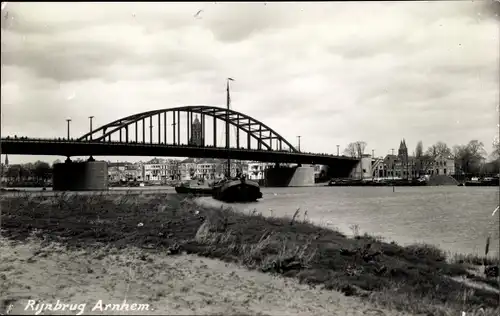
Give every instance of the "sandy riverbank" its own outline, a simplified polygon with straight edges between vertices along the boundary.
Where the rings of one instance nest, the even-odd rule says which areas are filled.
[[[347,297],[339,292],[313,288],[300,284],[296,280],[283,278],[245,269],[233,264],[191,255],[167,256],[161,252],[135,248],[125,249],[102,248],[98,250],[86,249],[67,251],[62,245],[55,243],[44,244],[37,237],[24,242],[16,242],[0,239],[0,268],[3,281],[0,286],[0,295],[3,299],[4,309],[12,304],[11,314],[34,314],[31,308],[25,309],[29,299],[55,304],[58,299],[63,303],[86,303],[84,314],[103,314],[99,308],[91,310],[100,299],[105,304],[121,304],[125,297],[129,304],[149,304],[149,310],[141,311],[137,314],[170,314],[175,315],[198,314],[279,315],[408,315],[380,308],[354,297]],[[70,314],[78,314],[78,309]]]

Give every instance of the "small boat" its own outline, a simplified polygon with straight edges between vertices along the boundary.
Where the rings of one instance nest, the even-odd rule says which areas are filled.
[[[464,184],[464,186],[499,186],[499,178],[493,177],[486,177],[486,178],[479,179],[481,178],[473,178],[469,181],[465,181]]]
[[[214,185],[212,194],[213,198],[225,202],[254,202],[263,197],[261,192],[259,184],[256,182],[251,180],[247,180],[245,176],[242,176],[238,178],[224,180]]]

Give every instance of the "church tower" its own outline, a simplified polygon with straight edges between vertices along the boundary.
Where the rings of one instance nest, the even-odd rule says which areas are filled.
[[[400,146],[398,152],[398,159],[400,162],[402,171],[401,174],[406,176],[404,177],[407,178],[408,178],[408,149],[405,142],[405,139],[404,139],[400,142]]]
[[[200,120],[199,120],[197,115],[196,114],[194,122],[192,122],[191,135],[189,143],[189,145],[198,146],[202,146],[202,128]]]
[[[405,163],[408,161],[408,150],[405,141],[405,139],[404,139],[400,142],[400,146],[398,150],[398,159]]]

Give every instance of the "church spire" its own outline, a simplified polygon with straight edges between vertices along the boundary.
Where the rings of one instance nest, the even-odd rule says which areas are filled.
[[[200,122],[197,114],[196,113],[194,123],[192,124],[201,124],[201,122]]]

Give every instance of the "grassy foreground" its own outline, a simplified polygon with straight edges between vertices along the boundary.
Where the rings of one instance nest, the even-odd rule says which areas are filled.
[[[481,258],[461,256],[458,260],[448,260],[442,251],[429,245],[416,245],[404,247],[365,235],[349,238],[339,232],[315,226],[296,218],[271,218],[256,214],[244,214],[227,209],[200,207],[188,199],[182,201],[174,195],[135,196],[89,195],[73,195],[61,194],[54,197],[46,197],[21,194],[15,197],[2,198],[2,236],[14,240],[24,240],[37,231],[42,235],[46,243],[59,242],[69,248],[91,249],[105,244],[120,248],[135,246],[147,249],[165,249],[165,254],[174,255],[182,253],[195,254],[241,264],[249,268],[295,278],[304,283],[342,291],[346,295],[359,296],[385,307],[417,314],[440,315],[459,315],[460,311],[466,311],[468,315],[499,315],[499,281],[474,272],[474,263],[481,262]],[[499,264],[499,260],[490,258],[488,264]]]

